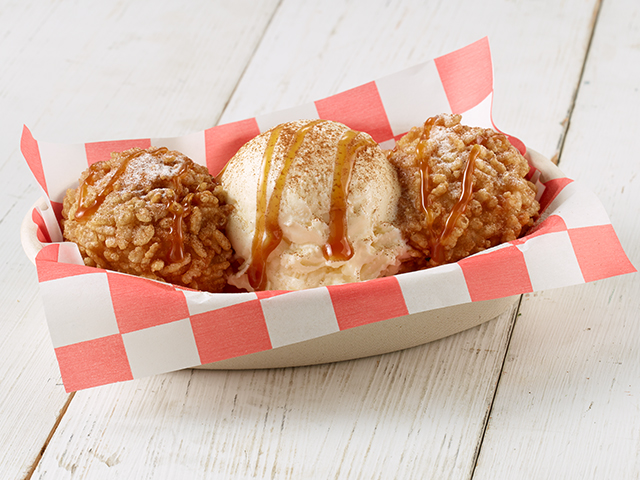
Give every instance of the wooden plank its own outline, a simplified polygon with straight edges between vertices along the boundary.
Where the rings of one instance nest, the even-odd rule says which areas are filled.
[[[0,177],[4,180],[0,195],[0,250],[2,257],[0,272],[0,304],[2,308],[2,320],[0,324],[0,440],[0,463],[3,476],[7,478],[24,478],[30,470],[68,398],[63,388],[48,333],[39,294],[35,270],[22,251],[19,238],[20,223],[28,208],[40,194],[18,150],[22,116],[28,112],[30,91],[19,88],[28,85],[28,79],[37,69],[24,70],[25,56],[29,51],[23,43],[51,13],[50,8],[37,11],[15,4],[4,5],[1,20],[3,37],[0,43],[0,56],[3,66],[0,76],[0,128],[3,134],[0,144]]]
[[[436,478],[470,478],[512,325],[511,313],[479,327],[429,345],[378,357],[330,365],[267,371],[227,372],[183,372],[78,392],[36,471],[33,478],[111,478],[121,472],[137,478],[213,477],[228,478],[420,478],[427,474]],[[350,3],[283,1],[221,120],[234,120],[314,100],[426,60],[490,35],[498,78],[505,75],[510,81],[497,80],[496,121],[500,127],[524,138],[537,149],[551,156],[564,129],[560,124],[570,105],[590,30],[591,6],[580,2],[554,2],[545,9],[496,0],[490,8],[465,1],[430,4],[408,0],[390,5],[362,0]],[[538,104],[551,91],[556,98],[542,109]]]
[[[636,273],[582,286],[528,296],[523,303],[522,314],[516,325],[474,479],[549,478],[637,478],[640,471],[640,425],[638,418],[640,391],[639,323],[640,301],[640,276]],[[640,191],[638,187],[637,148],[632,137],[639,127],[640,32],[637,27],[640,16],[640,5],[631,1],[605,1],[603,4],[560,164],[568,175],[583,183],[598,195],[609,213],[618,236],[635,266],[640,266]]]
[[[27,210],[41,194],[19,151],[19,141],[23,122],[27,123],[39,140],[73,142],[137,136],[179,135],[207,127],[217,120],[256,46],[276,6],[275,0],[248,8],[248,2],[206,2],[199,6],[200,16],[185,12],[183,2],[139,2],[115,1],[86,5],[75,2],[5,2],[0,15],[0,60],[0,130],[3,140],[0,144],[0,178],[4,179],[0,197],[0,250],[3,256],[0,271],[0,302],[2,313],[0,331],[0,478],[25,478],[36,460],[68,397],[61,384],[40,301],[35,270],[22,251],[19,236],[20,223]]]
[[[489,36],[494,66],[495,95],[493,105],[493,118],[497,127],[524,140],[529,146],[550,158],[555,154],[564,131],[567,116],[587,47],[596,0],[555,2],[541,8],[539,3],[496,0],[481,2],[462,0],[442,2],[421,2],[417,1],[385,2],[377,0],[372,2],[324,2],[310,10],[304,2],[284,1],[222,118],[222,122],[241,119],[310,102],[420,63],[462,47],[485,36]]]
[[[75,478],[99,479],[130,475],[136,478],[351,478],[417,478],[426,470],[443,479],[455,472],[463,477],[472,466],[472,456],[465,454],[483,423],[493,391],[502,359],[496,352],[504,348],[513,310],[499,319],[430,345],[373,358],[319,366],[257,371],[186,371],[77,393],[34,478]]]

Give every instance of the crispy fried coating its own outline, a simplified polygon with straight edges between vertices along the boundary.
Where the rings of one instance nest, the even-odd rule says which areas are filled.
[[[64,238],[78,245],[86,265],[117,271],[211,292],[220,292],[226,284],[232,251],[231,245],[224,233],[227,219],[232,207],[224,203],[221,189],[205,168],[178,152],[154,147],[146,150],[137,148],[118,153],[112,153],[110,160],[95,163],[81,175],[78,188],[68,190],[62,207]]]
[[[387,155],[397,171],[402,191],[398,212],[398,224],[412,249],[402,271],[407,271],[450,263],[504,242],[515,240],[531,225],[540,207],[535,199],[537,187],[524,178],[530,170],[527,161],[504,135],[489,129],[460,125],[461,116],[444,114],[428,119],[423,126],[412,128]]]

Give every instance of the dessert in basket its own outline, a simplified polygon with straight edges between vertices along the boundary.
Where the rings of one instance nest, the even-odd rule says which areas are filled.
[[[394,149],[385,153],[369,135],[329,120],[304,120],[281,124],[247,142],[221,171],[219,186],[206,170],[181,154],[163,148],[137,149],[113,153],[110,160],[95,163],[81,176],[78,188],[67,190],[62,216],[64,239],[77,243],[86,265],[120,271],[210,292],[223,292],[227,276],[230,284],[245,290],[295,290],[367,280],[448,263],[516,238],[532,224],[538,210],[535,185],[525,178],[529,171],[528,162],[503,135],[489,129],[461,126],[459,115],[440,115],[411,130]]]
[[[636,271],[624,254],[602,205],[593,194],[563,175],[557,167],[516,140],[496,131],[491,120],[492,67],[486,38],[460,50],[399,73],[302,107],[220,126],[180,138],[127,140],[61,145],[37,141],[25,127],[20,147],[46,197],[26,215],[22,230],[23,246],[36,265],[49,329],[65,388],[69,391],[185,368],[260,368],[305,365],[356,358],[419,345],[472,327],[503,313],[521,293],[582,283]],[[61,222],[67,237],[77,243],[63,241]]]

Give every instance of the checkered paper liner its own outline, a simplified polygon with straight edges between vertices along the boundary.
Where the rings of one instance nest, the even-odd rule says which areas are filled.
[[[449,265],[370,281],[290,292],[278,291],[212,294],[110,271],[85,266],[75,244],[63,242],[58,222],[66,188],[76,187],[79,174],[95,161],[108,159],[111,152],[136,147],[164,146],[184,153],[216,174],[241,146],[256,135],[286,120],[319,118],[340,121],[353,129],[365,131],[386,149],[413,126],[422,124],[427,117],[444,112],[462,114],[464,124],[495,128],[492,121],[493,73],[488,40],[484,38],[466,47],[433,60],[308,105],[219,126],[179,138],[155,138],[63,145],[36,141],[25,126],[21,143],[22,152],[53,208],[32,210],[32,221],[38,225],[38,238],[44,245],[36,257],[37,272],[50,334],[66,391],[72,391],[187,368],[284,346],[367,324],[439,308],[587,282],[636,271],[622,249],[604,209],[596,196],[565,176],[554,165],[530,151],[531,178],[539,186],[539,200],[544,211],[538,224],[528,235]],[[526,148],[517,138],[509,138],[524,153]]]

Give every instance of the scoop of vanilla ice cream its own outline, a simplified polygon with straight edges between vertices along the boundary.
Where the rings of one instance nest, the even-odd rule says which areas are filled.
[[[235,207],[227,222],[227,233],[238,258],[243,262],[237,273],[229,278],[229,283],[248,290],[294,290],[366,280],[396,273],[400,263],[398,259],[408,249],[401,233],[394,225],[400,189],[395,171],[380,148],[367,134],[351,130],[343,124],[324,120],[301,120],[280,125],[258,136],[243,146],[229,162],[219,177],[226,195],[226,201]]]

